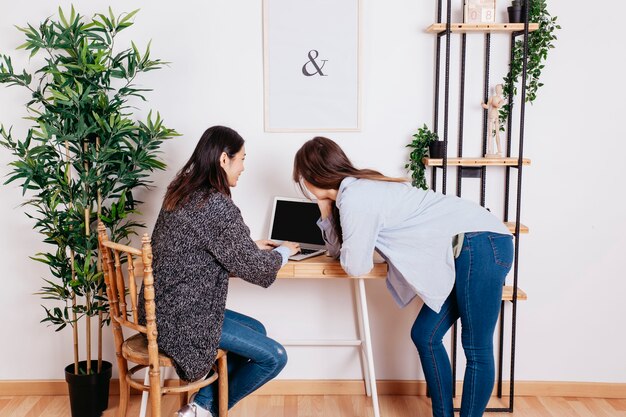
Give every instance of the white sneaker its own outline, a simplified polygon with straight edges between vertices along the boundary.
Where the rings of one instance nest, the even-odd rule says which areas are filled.
[[[202,407],[196,403],[192,401],[181,408],[177,412],[176,417],[213,417],[209,410]]]

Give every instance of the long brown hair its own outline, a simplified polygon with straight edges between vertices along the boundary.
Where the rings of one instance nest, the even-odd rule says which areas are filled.
[[[229,197],[231,196],[227,175],[220,163],[220,158],[223,152],[227,154],[229,158],[233,158],[236,153],[240,151],[244,144],[244,140],[235,130],[222,126],[214,126],[207,129],[201,137],[190,159],[177,174],[173,181],[168,186],[163,205],[165,210],[171,211],[188,201],[191,194],[199,190],[206,193],[219,192]]]
[[[308,195],[302,180],[305,180],[314,186],[323,189],[329,189],[338,190],[343,179],[347,177],[390,182],[408,182],[409,179],[389,177],[375,170],[369,169],[356,169],[338,144],[326,137],[315,137],[304,143],[297,152],[294,159],[293,178],[304,195]],[[333,222],[339,238],[342,243],[342,239],[339,212],[335,204],[333,204]]]

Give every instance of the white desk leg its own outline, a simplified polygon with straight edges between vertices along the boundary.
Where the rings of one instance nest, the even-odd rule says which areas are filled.
[[[145,390],[142,394],[142,397],[140,410],[139,417],[146,417],[148,397],[150,395]],[[166,367],[160,367],[160,382],[162,387],[164,385],[165,375],[165,371],[170,368]],[[147,385],[149,382],[149,367],[145,367],[146,370],[144,380],[144,385]]]
[[[373,358],[372,343],[371,339],[369,319],[364,281],[363,277],[358,279],[360,301],[359,302],[361,309],[365,339],[365,348],[369,372],[370,381],[374,415],[374,417],[380,417],[375,374]]]
[[[140,410],[139,417],[144,417],[146,416],[148,397],[148,392],[144,391],[142,393],[142,397]],[[147,385],[149,382],[149,367],[144,368],[146,369],[144,381],[144,385]]]
[[[359,330],[358,339],[360,340],[361,344],[359,348],[361,355],[361,363],[363,378],[365,383],[366,393],[367,396],[371,396],[371,392],[369,370],[369,365],[367,360],[367,356],[365,350],[365,331],[364,327],[359,286],[357,282],[359,280],[352,280],[352,284],[355,292],[355,297],[357,314],[358,322],[358,332]]]

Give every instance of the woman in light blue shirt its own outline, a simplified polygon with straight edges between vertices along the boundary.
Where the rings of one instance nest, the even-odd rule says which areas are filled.
[[[442,339],[449,328],[460,318],[462,326],[462,343],[467,360],[460,417],[482,417],[493,388],[495,370],[493,352],[493,335],[498,316],[504,282],[513,260],[512,236],[503,223],[481,206],[469,201],[412,187],[406,180],[387,177],[376,171],[355,168],[340,147],[330,139],[317,137],[303,144],[295,156],[293,178],[305,193],[309,192],[317,198],[322,218],[318,222],[331,255],[339,258],[342,266],[348,274],[356,276],[368,273],[373,267],[373,251],[378,251],[388,263],[387,288],[399,306],[404,307],[417,295],[425,304],[419,313],[411,330],[411,337],[418,351],[432,400],[433,417],[453,417],[452,376],[449,360]]]

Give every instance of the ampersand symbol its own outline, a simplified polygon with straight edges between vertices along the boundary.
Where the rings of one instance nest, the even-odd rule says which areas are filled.
[[[310,50],[308,54],[309,61],[303,65],[302,70],[303,75],[308,76],[312,76],[316,74],[323,76],[328,76],[322,72],[322,69],[327,61],[328,60],[321,60],[322,62],[321,68],[315,60],[318,58],[319,54],[317,50]],[[307,64],[311,64],[315,67],[316,71],[310,73],[307,69]],[[312,53],[315,53],[315,56],[312,56]]]

